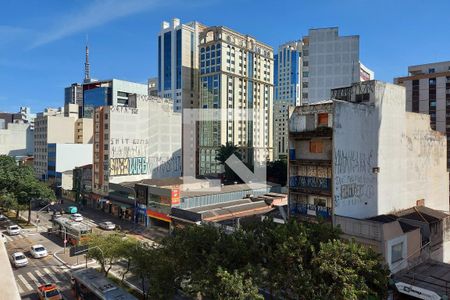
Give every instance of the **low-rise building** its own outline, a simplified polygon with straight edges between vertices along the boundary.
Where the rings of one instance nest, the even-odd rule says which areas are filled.
[[[226,185],[216,187],[212,186],[208,181],[191,179],[184,182],[184,178],[170,178],[159,180],[144,180],[135,184],[136,198],[136,215],[139,223],[146,226],[158,226],[169,227],[172,220],[170,216],[172,208],[189,209],[222,204],[252,196],[256,197],[267,193],[280,191],[280,186],[275,184],[261,184],[250,187],[245,184]]]
[[[62,144],[53,143],[48,145],[48,163],[46,175],[49,182],[59,189],[62,194],[66,193],[66,191],[70,191],[70,197],[68,198],[75,199],[72,194],[73,186],[73,169],[77,167],[89,164],[92,164],[93,150],[93,144],[68,144],[70,143]]]
[[[369,81],[353,84],[352,86],[332,90],[332,100],[296,107],[290,119],[289,202],[291,216],[313,217],[322,216],[330,220],[333,215],[362,219],[406,209],[418,205],[424,205],[433,209],[445,211],[449,210],[447,182],[449,178],[446,165],[446,139],[442,134],[431,129],[428,115],[405,112],[405,89],[399,86],[375,81]]]
[[[25,156],[32,156],[34,151],[33,150],[34,147],[33,142],[34,136],[33,132],[31,128],[31,124],[27,123],[6,123],[2,122],[4,123],[0,123],[0,155],[7,155],[16,157]]]

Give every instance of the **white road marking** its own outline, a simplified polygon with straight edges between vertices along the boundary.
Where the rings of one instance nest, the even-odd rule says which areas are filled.
[[[18,279],[17,281],[16,279],[16,284],[18,288],[19,292],[19,294],[23,294],[24,292],[24,291],[19,283]]]
[[[33,290],[32,286],[28,283],[22,275],[18,275],[18,277],[20,280],[25,286],[28,290]]]
[[[43,280],[43,283],[49,283],[45,276],[40,273],[39,270],[35,270],[36,275],[42,280]]]
[[[36,280],[36,278],[31,272],[27,272],[27,274],[34,282],[38,287],[41,283],[37,278]],[[43,283],[45,282],[41,282]]]
[[[50,271],[48,268],[43,268],[43,270],[48,276],[52,278],[52,281],[53,279],[55,283],[58,282],[60,282],[60,280],[51,272]]]
[[[66,269],[59,269],[59,271],[56,267],[52,266],[50,267],[54,272],[54,273],[57,277],[61,279],[60,281],[62,281],[66,280],[65,276],[66,277],[70,278],[70,273],[69,275]]]

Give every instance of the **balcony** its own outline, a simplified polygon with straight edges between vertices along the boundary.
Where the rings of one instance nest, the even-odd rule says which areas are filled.
[[[312,177],[306,176],[290,176],[289,181],[289,189],[299,190],[306,194],[310,193],[314,194],[318,194],[331,195],[331,179],[329,178]]]
[[[330,158],[330,160],[318,159],[294,159],[296,160],[291,160],[289,161],[290,165],[295,166],[300,166],[304,165],[311,166],[322,166],[331,167],[332,162]]]
[[[291,213],[305,216],[309,216],[318,218],[322,218],[326,220],[330,220],[332,217],[332,208],[328,207],[311,204],[301,203],[297,203],[296,205],[291,212]]]
[[[333,130],[329,127],[318,127],[313,130],[308,130],[297,132],[290,131],[289,134],[290,138],[297,140],[308,140],[314,138],[321,138],[319,137],[326,138],[331,138]]]

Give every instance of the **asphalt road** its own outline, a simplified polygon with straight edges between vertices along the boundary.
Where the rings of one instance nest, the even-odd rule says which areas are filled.
[[[13,267],[13,271],[20,294],[23,299],[38,299],[36,290],[39,285],[47,283],[56,283],[65,297],[65,299],[75,299],[71,294],[70,274],[70,270],[52,256],[53,252],[62,248],[50,239],[43,233],[30,232],[27,230],[16,236],[9,236],[5,233],[7,241],[6,246],[8,255],[18,251],[23,252],[28,258],[28,266],[17,268]],[[30,247],[35,244],[41,244],[46,247],[49,253],[47,257],[38,259],[32,258],[30,251]]]

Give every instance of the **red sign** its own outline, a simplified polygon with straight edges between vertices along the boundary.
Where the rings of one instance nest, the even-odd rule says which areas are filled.
[[[153,211],[149,209],[147,209],[147,216],[158,219],[163,221],[170,222],[171,222],[171,218],[167,215],[159,212]]]
[[[179,188],[175,189],[172,189],[171,192],[171,201],[172,205],[176,204],[180,204],[180,192]]]

